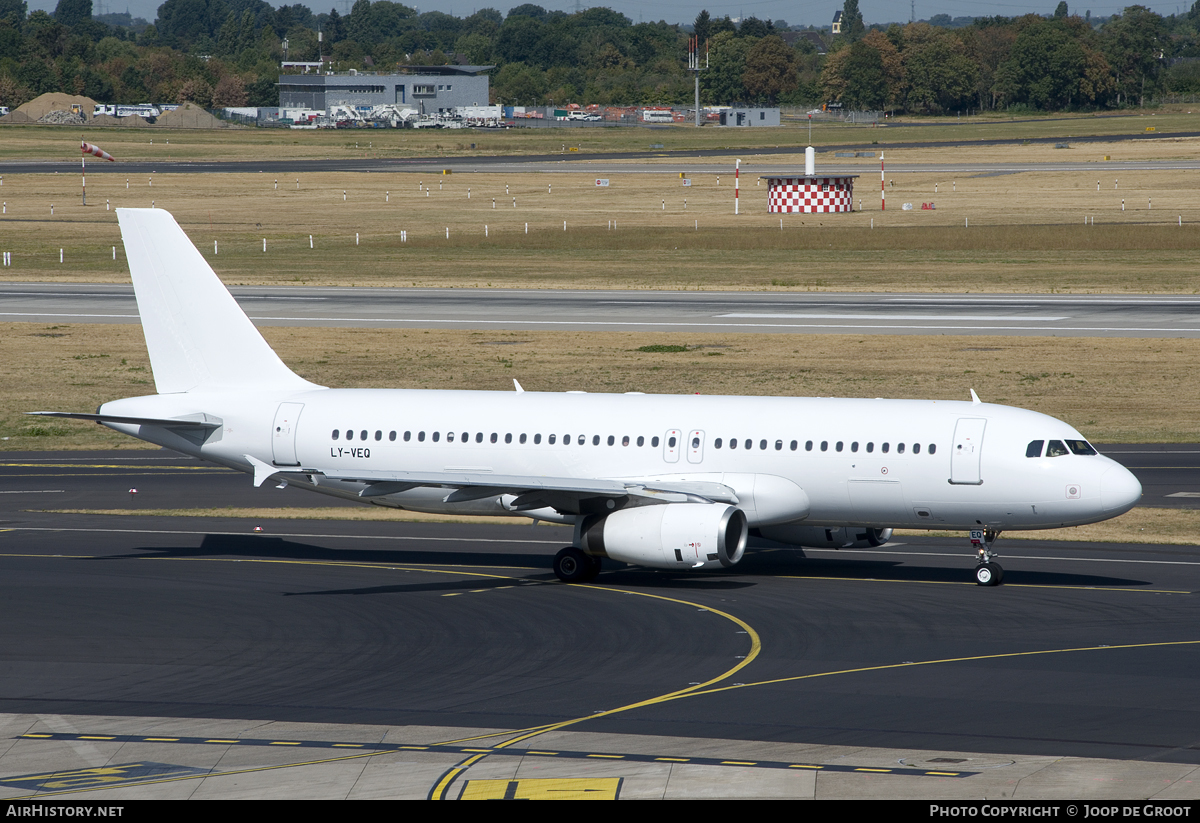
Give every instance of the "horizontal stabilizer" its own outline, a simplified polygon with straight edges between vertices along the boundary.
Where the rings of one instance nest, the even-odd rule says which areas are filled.
[[[115,423],[158,426],[175,429],[196,429],[211,430],[223,427],[222,419],[207,414],[201,413],[174,418],[152,418],[102,414],[38,411],[26,413],[30,415],[87,420],[99,423]]]

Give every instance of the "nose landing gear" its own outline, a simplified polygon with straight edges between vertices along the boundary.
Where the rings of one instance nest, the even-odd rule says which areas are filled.
[[[1003,568],[997,563],[993,562],[993,558],[999,555],[991,550],[995,540],[1000,536],[1000,531],[992,528],[985,529],[974,529],[970,531],[971,544],[976,551],[978,563],[974,571],[976,583],[981,586],[993,586],[1000,585],[1003,579]]]

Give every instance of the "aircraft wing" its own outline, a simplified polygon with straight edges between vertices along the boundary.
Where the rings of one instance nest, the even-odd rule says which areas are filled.
[[[464,502],[506,495],[515,496],[508,509],[518,511],[549,507],[573,513],[590,508],[586,502],[608,499],[636,498],[635,504],[686,502],[722,502],[736,504],[738,499],[733,489],[720,483],[694,481],[622,480],[458,472],[414,472],[404,471],[279,469],[246,454],[255,469],[255,486],[272,476],[294,474],[317,475],[334,480],[365,483],[359,497],[367,499],[401,493],[419,487],[447,489],[448,493],[444,499],[446,503]]]

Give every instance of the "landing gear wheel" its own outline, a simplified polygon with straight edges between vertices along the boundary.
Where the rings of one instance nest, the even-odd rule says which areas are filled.
[[[560,580],[566,583],[583,582],[598,573],[598,564],[593,565],[593,559],[578,549],[571,547],[566,547],[558,552],[554,561],[554,573]]]
[[[976,567],[974,573],[977,584],[981,586],[995,586],[1001,584],[1003,577],[1003,570],[1000,565],[992,562],[987,562]]]

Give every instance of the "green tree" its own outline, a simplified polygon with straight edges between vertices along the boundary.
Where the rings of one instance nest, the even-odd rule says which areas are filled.
[[[841,35],[850,42],[855,42],[863,37],[865,31],[864,19],[859,9],[858,0],[845,0],[843,8]]]
[[[747,54],[743,82],[747,94],[750,99],[774,105],[780,96],[796,90],[798,83],[795,55],[777,34],[761,38],[753,45]]]
[[[703,9],[696,17],[693,24],[693,33],[697,37],[701,48],[703,48],[704,44],[710,37],[711,21],[710,15],[707,9]]]
[[[710,38],[709,69],[701,74],[702,93],[706,101],[719,104],[728,104],[744,100],[746,95],[743,79],[746,68],[746,61],[751,44],[747,39],[737,37],[734,32],[722,31]]]
[[[1155,92],[1158,88],[1168,40],[1163,17],[1142,6],[1132,6],[1125,9],[1123,15],[1115,16],[1103,29],[1104,53],[1116,76],[1118,104],[1136,99],[1142,106],[1146,94]]]
[[[58,0],[54,14],[55,20],[64,26],[75,27],[84,22],[90,22],[92,14],[92,0]]]

